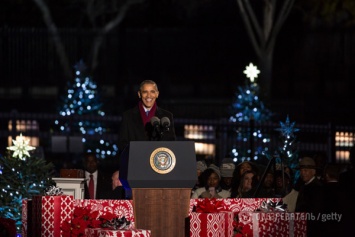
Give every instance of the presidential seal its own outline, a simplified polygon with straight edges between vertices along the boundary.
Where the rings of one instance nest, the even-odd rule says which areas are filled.
[[[163,147],[159,148],[158,148],[153,151],[150,157],[150,164],[153,170],[158,173],[161,174],[166,174],[170,172],[174,169],[176,163],[176,159],[174,154],[170,149]]]

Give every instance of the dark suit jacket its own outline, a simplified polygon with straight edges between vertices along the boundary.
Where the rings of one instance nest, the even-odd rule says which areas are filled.
[[[164,117],[168,117],[170,121],[170,125],[169,130],[165,131],[161,137],[154,136],[154,129],[151,123],[147,123],[144,127],[138,106],[135,107],[124,112],[122,116],[122,121],[120,130],[119,141],[119,147],[121,151],[128,145],[130,141],[149,141],[156,140],[167,141],[171,141],[176,140],[175,130],[174,126],[173,115],[172,113],[166,110],[162,109],[158,107],[156,109],[155,116],[160,119]]]
[[[296,204],[296,212],[311,212],[316,214],[321,212],[324,211],[324,186],[322,182],[316,178],[313,181],[307,185],[303,184],[300,189]]]
[[[103,172],[99,170],[98,172],[96,190],[96,199],[107,199],[108,195],[108,194],[111,190],[111,178],[103,173]],[[84,198],[86,199],[90,199],[89,191],[88,188],[87,181],[85,181],[84,190]]]
[[[109,193],[108,199],[126,199],[125,190],[123,186],[119,186],[117,187]]]
[[[324,232],[324,225],[328,223],[323,222],[317,218],[324,213],[324,186],[322,182],[316,177],[312,182],[306,185],[304,183],[300,188],[299,193],[297,198],[295,212],[306,212],[312,214],[312,218],[307,219],[307,236],[314,237],[321,237],[325,236],[323,232]]]

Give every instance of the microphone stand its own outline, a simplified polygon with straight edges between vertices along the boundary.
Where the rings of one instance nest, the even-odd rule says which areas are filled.
[[[155,125],[153,128],[151,137],[151,141],[159,141],[161,138],[161,131],[159,127],[159,125]]]
[[[163,128],[160,133],[160,138],[162,141],[163,135],[164,137],[165,132],[169,131],[169,125],[164,125],[166,126],[162,126]]]
[[[150,123],[152,127],[152,131],[151,129],[149,136],[150,134],[150,140],[153,141],[158,141],[160,136],[160,119],[158,117],[154,116],[150,119]]]

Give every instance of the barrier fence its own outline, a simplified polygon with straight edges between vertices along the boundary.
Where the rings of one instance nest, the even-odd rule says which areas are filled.
[[[106,140],[116,144],[119,138],[120,116],[77,116],[63,117],[57,114],[35,113],[13,113],[0,113],[0,135],[1,149],[0,153],[4,154],[6,149],[19,134],[28,137],[39,147],[38,152],[61,168],[66,167],[71,163],[75,166],[79,162],[78,158],[85,147],[80,142],[83,137],[88,141]],[[267,149],[272,155],[273,151],[283,146],[283,142],[280,130],[280,122],[257,123],[252,121],[248,123],[239,123],[231,122],[226,119],[200,119],[174,118],[177,140],[194,140],[196,145],[196,153],[198,157],[206,157],[211,156],[218,162],[225,157],[232,154],[231,152],[234,148],[239,154],[239,161],[252,157],[262,149]],[[295,146],[301,156],[307,155],[311,156],[320,155],[324,157],[328,163],[348,164],[349,149],[354,143],[355,127],[334,125],[335,124],[299,124],[295,123],[294,127],[300,130],[294,133]],[[55,129],[54,120],[75,122],[80,121],[100,122],[106,129],[102,135],[83,135],[75,131],[61,132]],[[60,138],[64,138],[64,148],[56,145]]]

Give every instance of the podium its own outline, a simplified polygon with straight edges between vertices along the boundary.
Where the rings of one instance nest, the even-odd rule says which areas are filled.
[[[193,141],[136,141],[130,143],[129,147],[123,152],[120,158],[120,179],[123,185],[132,189],[133,207],[136,227],[140,229],[150,229],[153,237],[178,237],[189,236],[188,220],[191,190],[195,184],[197,179],[195,148]]]

